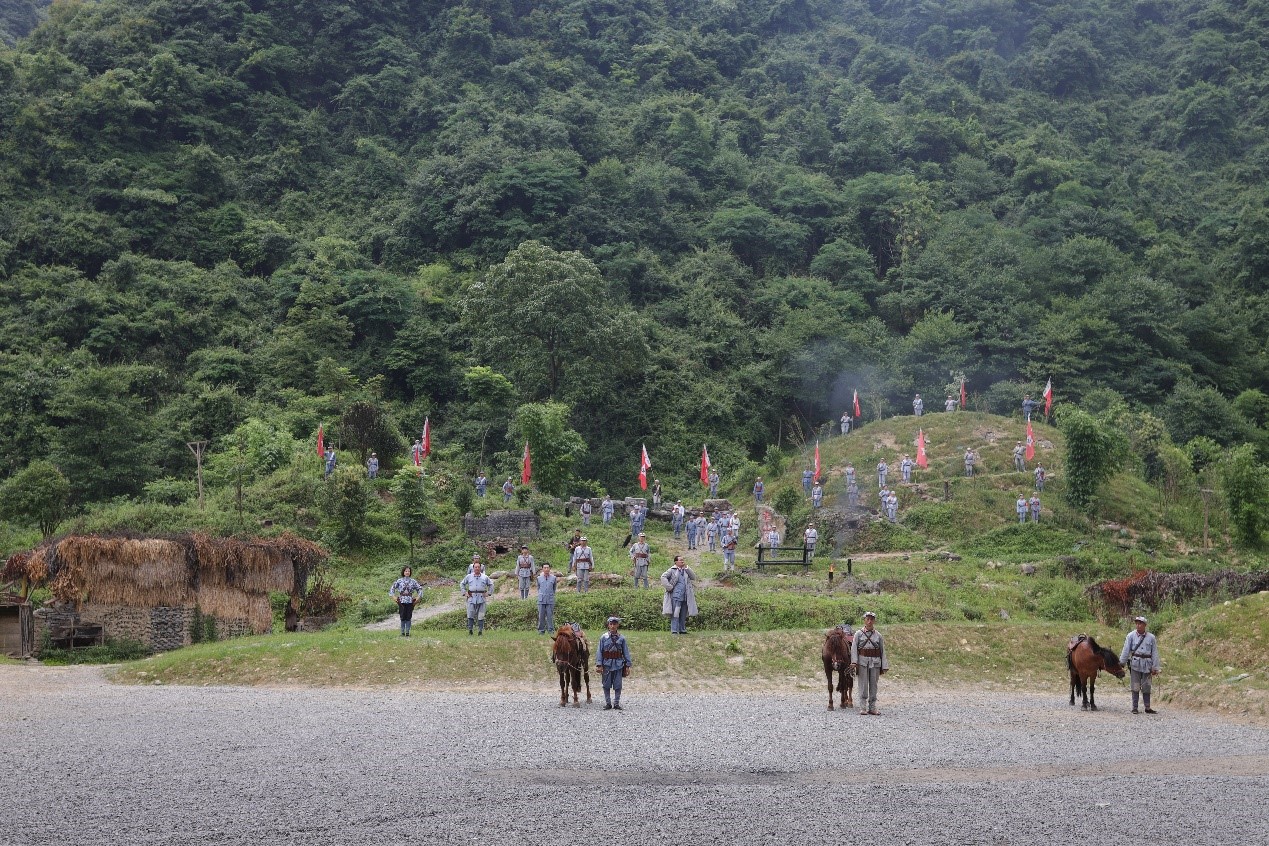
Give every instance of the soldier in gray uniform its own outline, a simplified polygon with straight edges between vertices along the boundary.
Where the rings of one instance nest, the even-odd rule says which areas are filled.
[[[1041,502],[1037,494],[1033,494],[1029,500],[1029,507],[1031,514],[1031,519],[1034,524],[1040,522]]]
[[[633,566],[634,580],[634,586],[638,587],[642,579],[644,589],[650,587],[649,577],[650,549],[644,533],[639,533],[637,542],[631,545],[629,553]]]
[[[814,523],[810,523],[804,531],[804,545],[807,550],[807,561],[813,561],[814,553],[818,540],[818,532],[815,527]]]
[[[1141,615],[1134,618],[1135,630],[1127,635],[1119,661],[1129,667],[1131,682],[1132,714],[1138,714],[1139,694],[1146,714],[1157,714],[1151,707],[1151,695],[1152,679],[1159,673],[1161,665],[1157,642],[1154,634],[1147,631],[1147,619]]]
[[[716,515],[712,514],[706,523],[704,530],[707,544],[710,552],[717,552],[717,543],[719,528]]]
[[[848,463],[845,469],[846,479],[848,486],[856,483],[856,472],[853,463],[848,462]]]
[[[544,564],[537,578],[538,594],[538,628],[539,635],[554,631],[554,612],[556,595],[557,577],[551,571],[550,564]]]
[[[945,404],[945,412],[953,412],[957,410],[958,402],[952,395],[948,395]]]
[[[467,629],[471,636],[474,622],[478,624],[478,634],[483,636],[487,607],[487,600],[493,589],[492,581],[482,571],[482,565],[477,561],[472,564],[473,569],[471,573],[464,577],[459,587],[466,597]]]
[[[535,574],[536,566],[534,557],[530,555],[527,546],[522,545],[516,561],[516,574],[518,578],[520,594],[522,599],[528,599],[532,579]]]
[[[811,468],[806,468],[802,474],[802,486],[805,494],[810,494],[811,491],[814,472]]]
[[[582,523],[584,527],[589,527],[592,514],[593,514],[593,507],[589,499],[584,499],[579,508],[579,512],[582,518]]]
[[[852,480],[848,483],[847,490],[847,494],[848,506],[852,508],[858,507],[859,501],[859,491],[856,482]]]
[[[884,458],[879,461],[877,468],[878,485],[879,489],[884,489],[886,486],[888,472],[889,468]]]
[[[601,504],[602,521],[604,525],[608,525],[612,520],[614,512],[614,505],[610,496],[606,494]]]
[[[865,613],[863,628],[856,632],[851,649],[851,667],[858,679],[859,688],[860,714],[879,715],[876,705],[879,677],[890,669],[881,634],[875,628],[876,613],[870,611]]]
[[[712,469],[708,477],[709,485],[709,496],[713,498],[717,497],[717,493],[720,480],[720,477],[717,471],[713,470]]]
[[[622,710],[621,697],[623,679],[629,675],[632,661],[628,644],[625,637],[617,632],[621,620],[613,615],[606,620],[607,630],[600,638],[597,649],[596,670],[602,673],[602,683],[605,699],[604,710]]]
[[[1015,446],[1012,452],[1015,470],[1017,472],[1026,472],[1025,459],[1025,448],[1021,441],[1017,441]]]
[[[811,490],[811,496],[813,509],[817,509],[822,506],[823,494],[823,487],[817,482]]]
[[[1028,499],[1021,493],[1016,501],[1016,510],[1019,524],[1026,523],[1029,506]]]
[[[919,393],[917,393],[914,398],[913,403],[913,407],[914,415],[919,417],[923,415],[923,401]]]
[[[724,563],[724,568],[725,572],[731,572],[735,571],[735,560],[736,550],[738,543],[738,532],[729,521],[722,530],[721,537],[721,542],[723,547]]]
[[[910,483],[912,472],[915,462],[906,454],[904,454],[900,463],[902,479],[905,483]]]
[[[671,520],[675,540],[681,538],[685,517],[685,510],[680,500],[675,502],[677,503],[671,509]]]
[[[584,535],[580,540],[580,544],[573,551],[570,566],[577,574],[577,593],[588,593],[592,569],[594,568],[593,553],[587,539]]]
[[[1043,492],[1047,474],[1046,470],[1042,465],[1038,464],[1034,470],[1035,488],[1037,492]]]
[[[977,458],[976,454],[972,448],[967,447],[965,451],[964,458],[965,473],[966,477],[973,477],[974,473],[974,466]]]

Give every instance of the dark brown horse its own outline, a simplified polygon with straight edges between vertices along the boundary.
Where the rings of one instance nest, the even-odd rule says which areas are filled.
[[[1104,670],[1121,679],[1125,677],[1125,672],[1119,661],[1118,657],[1112,650],[1101,647],[1090,635],[1077,635],[1068,642],[1067,663],[1070,676],[1070,705],[1075,705],[1075,692],[1079,691],[1082,701],[1082,709],[1096,711],[1095,696],[1095,686],[1098,672]]]
[[[834,628],[826,636],[822,649],[822,661],[828,689],[828,710],[834,710],[834,689],[840,693],[840,703],[842,708],[853,707],[853,696],[854,678],[851,673],[851,647],[853,635],[840,628]],[[834,681],[835,671],[839,675],[835,688]]]
[[[584,676],[586,688],[586,700],[589,704],[592,700],[589,684],[589,648],[584,634],[579,625],[575,630],[572,623],[560,626],[553,638],[552,659],[556,666],[559,676],[561,707],[566,707],[568,700],[568,691],[570,684],[573,690],[573,707],[580,707],[579,694]]]

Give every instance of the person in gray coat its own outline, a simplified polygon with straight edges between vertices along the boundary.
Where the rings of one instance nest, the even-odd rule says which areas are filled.
[[[876,613],[870,611],[865,613],[863,628],[856,632],[851,649],[851,667],[857,676],[859,687],[860,714],[879,715],[876,705],[879,677],[889,670],[889,665],[881,633],[875,630]]]
[[[1155,635],[1147,631],[1148,620],[1141,615],[1134,618],[1135,631],[1128,633],[1120,657],[1120,662],[1129,668],[1131,681],[1132,713],[1137,715],[1140,696],[1146,714],[1157,714],[1151,707],[1151,697],[1152,679],[1159,673],[1161,665],[1157,643]]]
[[[553,633],[555,628],[554,623],[554,612],[556,596],[557,576],[551,572],[550,564],[543,564],[537,579],[538,595],[538,624],[537,629],[540,634]]]
[[[693,586],[696,577],[694,572],[686,566],[683,556],[676,556],[672,567],[665,571],[660,579],[664,592],[662,614],[670,618],[670,634],[685,634],[688,617],[696,617],[699,613]]]

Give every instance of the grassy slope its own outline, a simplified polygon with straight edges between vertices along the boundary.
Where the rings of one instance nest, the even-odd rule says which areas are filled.
[[[1063,644],[1076,631],[1089,631],[1117,647],[1125,626],[1099,624],[1081,592],[1087,583],[1144,567],[1203,570],[1232,563],[1220,555],[1188,555],[1187,538],[1174,535],[1171,547],[1150,522],[1155,492],[1125,473],[1103,492],[1103,505],[1127,519],[1124,532],[1103,530],[1062,505],[1061,435],[1037,423],[1038,455],[1049,471],[1043,527],[1016,526],[1012,506],[1018,492],[1031,490],[1031,476],[1012,472],[1011,450],[1022,430],[1021,423],[981,413],[924,416],[932,465],[901,490],[901,532],[885,526],[839,554],[854,558],[856,578],[882,584],[880,596],[845,590],[841,561],[836,591],[826,587],[827,554],[808,573],[747,573],[729,585],[718,584],[722,557],[705,553],[686,553],[704,580],[697,637],[672,639],[662,631],[658,592],[630,588],[625,522],[587,528],[599,572],[625,575],[622,585],[596,588],[585,598],[562,590],[557,619],[579,619],[594,633],[609,612],[626,617],[644,682],[659,686],[758,688],[795,684],[817,689],[821,628],[876,608],[891,636],[897,678],[930,683],[983,683],[1060,691]],[[489,612],[492,630],[482,639],[465,636],[459,610],[416,623],[414,638],[360,630],[352,618],[333,631],[206,644],[125,666],[119,678],[139,682],[351,685],[356,686],[480,687],[494,676],[527,685],[550,684],[544,639],[533,633],[535,602],[520,602],[508,582]],[[1250,597],[1210,608],[1201,603],[1163,609],[1152,617],[1168,662],[1160,698],[1265,715],[1265,597]],[[820,444],[829,506],[845,490],[840,471],[851,460],[868,495],[875,495],[875,464],[882,455],[894,466],[915,435],[917,419],[900,416]],[[345,563],[340,581],[370,608],[354,617],[373,616],[403,556],[396,553]],[[547,514],[532,553],[558,570],[566,566],[564,543],[578,519]],[[747,491],[751,480],[736,479],[732,493],[745,521],[740,563],[751,562],[758,524]],[[648,521],[655,577],[683,547],[663,523]],[[454,541],[431,575],[460,576],[470,554],[469,547]],[[780,476],[767,476],[769,503],[787,486],[800,490],[801,462],[795,460]],[[967,444],[979,451],[981,476],[964,480],[961,456]],[[429,591],[430,604],[454,597],[450,587]],[[1250,671],[1251,679],[1225,684],[1220,679]],[[1141,538],[1164,549],[1151,557]],[[942,502],[944,479],[950,484],[951,501]],[[946,561],[945,550],[964,556],[962,561]]]

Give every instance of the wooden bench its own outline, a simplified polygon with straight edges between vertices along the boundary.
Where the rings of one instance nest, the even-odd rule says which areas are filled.
[[[760,568],[768,566],[800,566],[805,570],[810,568],[810,560],[809,551],[805,546],[793,547],[771,547],[758,544],[757,549],[757,566]]]

